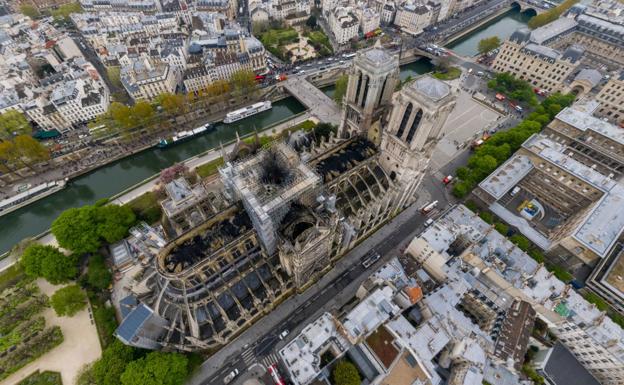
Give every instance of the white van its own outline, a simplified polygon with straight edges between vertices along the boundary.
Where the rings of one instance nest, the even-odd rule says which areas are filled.
[[[425,227],[428,227],[434,223],[434,220],[431,218],[429,218],[424,224]]]
[[[514,196],[520,191],[520,187],[518,186],[515,187],[511,190],[510,195],[511,196],[513,197]]]

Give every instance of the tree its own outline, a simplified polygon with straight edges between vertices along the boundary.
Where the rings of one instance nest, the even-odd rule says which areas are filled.
[[[167,114],[172,115],[177,115],[181,113],[186,108],[185,99],[184,95],[178,94],[174,94],[166,93],[160,95],[156,98],[156,102],[162,107]]]
[[[160,185],[165,185],[171,182],[175,179],[187,173],[188,169],[184,163],[177,163],[172,166],[161,170],[159,181]]]
[[[5,112],[0,114],[0,139],[5,140],[9,140],[15,136],[20,135],[27,135],[32,133],[32,127],[23,114],[15,110],[9,110]]]
[[[104,257],[98,254],[92,256],[89,260],[87,273],[86,280],[89,286],[99,290],[103,290],[109,287],[112,281],[112,275],[110,271],[106,265]]]
[[[256,85],[255,75],[252,71],[248,70],[238,70],[232,74],[230,79],[230,83],[233,89],[237,91],[239,94],[244,95],[251,93],[255,89]]]
[[[72,250],[77,254],[95,253],[104,241],[110,243],[117,242],[127,235],[127,231],[136,221],[135,215],[130,207],[114,205],[94,206],[87,205],[80,208],[72,208],[65,211],[53,222],[51,229],[61,247]]]
[[[335,84],[335,91],[333,97],[334,101],[338,104],[340,105],[341,104],[345,94],[346,94],[348,83],[349,78],[348,75],[343,75],[338,78],[338,79]]]
[[[116,338],[111,344],[107,346],[102,353],[102,357],[95,362],[90,369],[89,377],[94,381],[87,384],[108,385],[119,385],[121,382],[121,376],[130,362],[134,361],[135,355],[135,349],[122,343]]]
[[[501,234],[506,236],[508,232],[509,229],[507,225],[503,223],[500,222],[496,223],[495,226],[494,226],[496,230],[497,231]]]
[[[510,237],[510,241],[516,245],[519,248],[524,251],[525,251],[529,250],[530,246],[530,242],[527,238],[520,234],[514,234],[514,235]]]
[[[98,207],[96,211],[97,215],[96,221],[97,225],[97,232],[99,236],[109,243],[114,243],[124,238],[128,233],[128,229],[136,222],[136,217],[131,208],[127,206],[111,205],[105,205],[107,206]]]
[[[51,11],[51,15],[53,16],[55,20],[60,21],[70,21],[70,15],[73,13],[78,13],[82,12],[82,8],[79,2],[70,3],[59,6],[57,9]]]
[[[333,383],[336,385],[361,385],[361,379],[356,367],[351,362],[343,360],[337,363],[332,373],[333,379]]]
[[[19,168],[18,164],[20,159],[19,154],[15,145],[13,141],[5,141],[0,143],[0,163],[5,171],[12,172]]]
[[[497,36],[494,36],[486,38],[480,40],[478,44],[478,51],[480,54],[484,54],[493,50],[500,46],[501,42],[499,37]]]
[[[131,109],[131,118],[132,126],[139,126],[139,125],[143,126],[150,122],[154,115],[154,110],[149,102],[143,101],[138,101]]]
[[[121,376],[121,385],[180,385],[184,383],[188,374],[188,360],[184,355],[177,353],[150,352],[143,358],[129,363]]]
[[[87,300],[86,295],[82,289],[77,285],[70,285],[56,291],[52,296],[50,301],[53,308],[58,316],[64,316],[66,315],[71,317],[81,310],[85,308],[87,304]]]
[[[50,159],[50,153],[48,149],[35,139],[28,135],[18,135],[14,140],[15,148],[20,157],[20,161],[25,165],[29,167],[33,164]]]
[[[450,56],[440,56],[433,59],[432,63],[436,69],[436,71],[444,73],[448,71],[451,66],[451,61]]]
[[[24,15],[29,17],[32,19],[36,19],[40,17],[41,15],[40,13],[34,6],[26,4],[24,4],[20,6],[20,13],[24,14]]]
[[[306,21],[306,26],[310,27],[311,29],[315,29],[317,26],[317,20],[316,16],[312,14]]]
[[[567,0],[554,8],[533,17],[529,20],[528,25],[529,28],[534,29],[540,27],[558,19],[563,12],[570,8],[580,0]]]
[[[72,208],[65,211],[52,223],[51,230],[61,247],[71,250],[78,255],[86,253],[93,253],[97,251],[101,244],[97,228],[96,216],[95,212],[97,209],[93,206],[85,206],[80,208]]]
[[[27,247],[21,257],[20,262],[24,269],[25,273],[29,276],[37,278],[42,277],[49,281],[50,283],[57,284],[65,282],[76,277],[78,271],[76,258],[72,256],[66,256],[60,250],[53,246],[37,244],[35,243]]]

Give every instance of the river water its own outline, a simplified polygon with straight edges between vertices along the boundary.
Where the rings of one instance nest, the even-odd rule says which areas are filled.
[[[157,173],[162,169],[193,156],[219,146],[219,141],[224,143],[234,139],[238,130],[240,136],[253,132],[254,127],[260,130],[267,126],[304,111],[304,107],[295,98],[291,97],[273,104],[273,109],[229,125],[217,124],[216,131],[166,149],[149,149],[141,153],[105,166],[74,180],[63,190],[0,218],[0,253],[8,250],[22,239],[40,234],[49,228],[53,220],[62,212],[67,209],[93,203],[98,200],[112,196],[144,180]],[[471,56],[476,54],[478,41],[485,37],[496,35],[504,40],[516,29],[526,25],[529,17],[516,10],[512,10],[478,29],[469,35],[449,45],[449,48],[462,55]],[[400,75],[401,81],[408,77],[429,72],[433,65],[427,60],[419,60],[401,67]],[[335,87],[329,86],[322,90],[331,97]]]
[[[485,24],[467,35],[445,46],[463,56],[474,56],[478,54],[478,44],[481,39],[494,36],[498,36],[502,42],[508,38],[514,31],[527,25],[528,21],[531,17],[528,13],[520,13],[519,9],[514,8],[510,11]]]

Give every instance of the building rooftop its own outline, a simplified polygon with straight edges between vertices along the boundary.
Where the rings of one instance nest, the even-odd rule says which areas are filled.
[[[419,77],[408,86],[410,88],[422,94],[435,101],[442,99],[450,94],[451,90],[449,85],[443,81],[428,75],[424,75]]]
[[[581,364],[567,347],[558,341],[554,346],[546,352],[541,352],[537,359],[542,358],[539,356],[544,355],[541,370],[550,381],[555,385],[600,385],[600,382],[586,369]]]
[[[582,131],[592,131],[619,143],[620,144],[624,145],[624,131],[623,129],[590,114],[571,107],[566,107],[555,117],[557,119]],[[588,69],[580,72],[577,78],[583,73],[588,76],[601,77],[600,73],[597,71]]]
[[[325,313],[313,322],[309,324],[289,343],[279,351],[279,355],[283,360],[290,373],[290,377],[295,384],[306,384],[312,381],[319,373],[321,369],[321,356],[325,351],[330,350],[335,357],[344,352],[351,346],[338,330],[336,326],[337,322],[330,313]]]
[[[577,23],[574,19],[561,17],[552,22],[547,24],[532,31],[530,35],[530,40],[535,43],[540,44],[546,44],[550,40],[562,34],[572,30],[576,27]]]
[[[586,69],[582,69],[575,77],[575,80],[585,80],[589,82],[592,86],[592,87],[597,85],[602,79],[602,74],[598,71],[592,68],[584,68]]]
[[[386,286],[382,289],[377,289],[355,307],[346,317],[343,323],[346,331],[350,338],[354,341],[370,333],[378,328],[384,322],[400,312],[400,309],[392,300],[394,293],[390,287]]]
[[[534,54],[546,59],[556,60],[563,56],[559,52],[553,49],[546,46],[533,43],[529,43],[523,48],[528,51]]]
[[[479,186],[497,200],[501,198],[524,178],[533,168],[533,164],[527,156],[517,154],[513,156],[500,166],[485,179],[479,183]]]

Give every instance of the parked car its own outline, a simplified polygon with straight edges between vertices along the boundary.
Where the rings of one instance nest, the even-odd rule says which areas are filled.
[[[442,182],[446,185],[447,185],[452,182],[453,178],[453,176],[451,175],[449,175],[445,177]]]
[[[287,336],[288,336],[289,332],[288,330],[285,330],[281,332],[279,336],[279,339],[282,340]]]
[[[427,227],[428,227],[435,222],[434,221],[432,218],[428,218],[430,219],[427,219],[427,221],[425,221],[424,226]]]
[[[227,384],[231,382],[239,373],[239,370],[237,369],[233,369],[224,379],[224,383]]]

